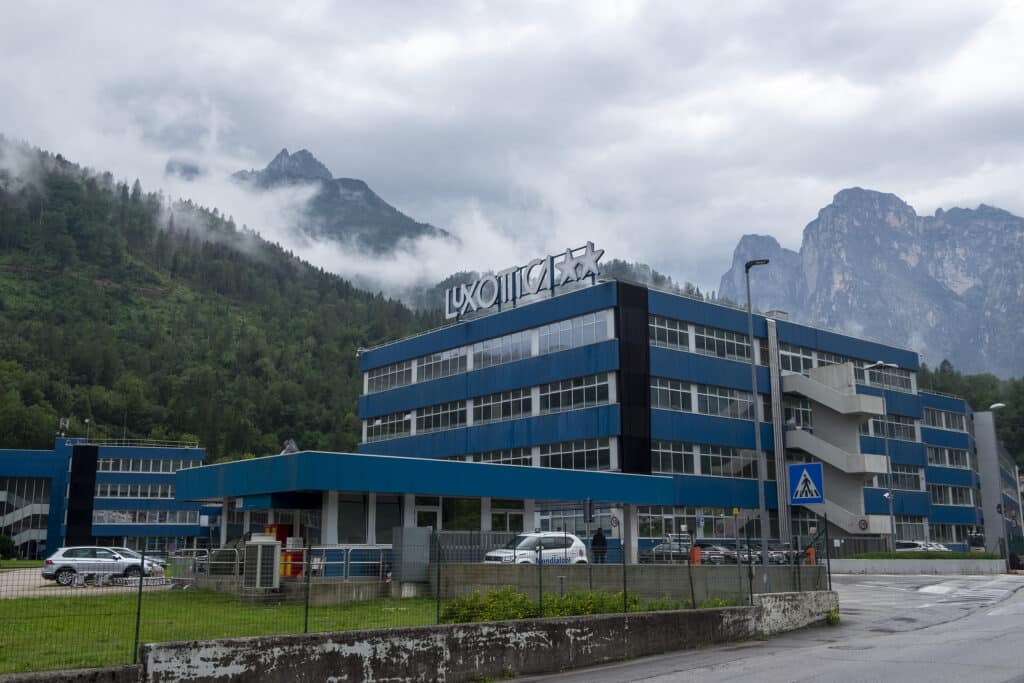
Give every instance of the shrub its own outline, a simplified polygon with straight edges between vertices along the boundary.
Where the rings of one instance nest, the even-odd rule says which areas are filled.
[[[840,616],[838,608],[830,610],[826,618],[827,624],[831,626],[837,626],[840,622]]]
[[[13,559],[15,556],[16,548],[12,539],[5,535],[0,535],[0,559]]]
[[[441,616],[442,623],[459,623],[521,619],[540,616],[539,606],[523,594],[516,591],[510,586],[486,594],[476,593],[451,601],[444,606]],[[623,592],[609,593],[597,591],[574,591],[562,596],[547,593],[544,597],[543,616],[547,617],[621,613],[623,609]],[[663,598],[643,603],[638,595],[630,595],[625,599],[628,612],[677,610],[686,608],[688,603]],[[719,600],[714,606],[725,606],[733,603]]]
[[[494,621],[535,617],[539,614],[537,606],[525,595],[516,591],[511,587],[505,587],[497,591],[493,591],[485,595],[475,593],[452,601],[444,606],[441,616],[442,623],[459,623],[485,621]]]

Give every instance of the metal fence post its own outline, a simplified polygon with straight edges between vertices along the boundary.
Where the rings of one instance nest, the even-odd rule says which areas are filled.
[[[824,515],[825,549],[826,563],[828,582],[828,590],[832,591],[832,582],[830,564],[831,543],[830,540],[828,526],[828,522],[827,511]]]
[[[754,572],[753,561],[748,562],[748,576],[749,598],[749,604],[753,606],[753,584]],[[746,538],[748,549],[750,546],[750,529],[748,524],[746,531]]]
[[[624,613],[628,612],[628,592],[627,569],[627,564],[625,548],[625,535],[624,532],[621,536],[622,567],[623,583],[623,611]]]
[[[793,550],[792,555],[796,570],[796,578],[797,592],[802,592],[802,569],[801,564],[802,552],[799,547],[799,540],[798,536],[793,536],[792,549]]]
[[[697,609],[697,604],[695,592],[694,581],[692,572],[694,564],[687,559],[687,571],[689,582],[690,589],[691,593],[691,605],[692,609]]]
[[[308,633],[309,618],[310,596],[311,569],[312,565],[311,558],[311,549],[308,544],[305,550],[305,565],[304,569],[305,577],[305,595],[304,618],[304,633]]]
[[[139,581],[137,595],[136,617],[133,652],[133,663],[138,663],[139,657],[139,649],[141,618],[142,595],[145,573],[145,540],[143,540],[140,554]]]
[[[441,624],[441,550],[439,534],[435,531],[434,534],[435,541],[436,581],[436,623]]]
[[[544,617],[543,594],[543,547],[540,539],[538,539],[537,552],[538,580],[539,612],[540,617]]]

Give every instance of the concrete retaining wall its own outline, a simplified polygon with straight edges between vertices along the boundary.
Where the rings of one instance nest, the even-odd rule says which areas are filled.
[[[537,601],[538,585],[542,583],[544,593],[549,594],[565,591],[593,590],[616,593],[623,590],[622,565],[497,565],[477,564],[444,564],[441,573],[441,598],[446,599],[457,598],[476,592],[486,593],[509,585]],[[691,597],[688,565],[663,565],[641,564],[626,566],[627,587],[630,594],[649,599],[665,598],[689,602]],[[747,574],[747,567],[703,565],[693,566],[693,589],[698,603],[706,598],[722,598],[742,603],[748,601],[751,583]],[[824,590],[828,586],[825,566],[777,566],[769,565],[770,589],[774,592],[805,590]],[[763,590],[762,567],[756,566],[754,570],[753,588],[755,595]],[[437,585],[436,574],[431,574],[431,590]]]
[[[828,611],[839,606],[835,592],[755,596],[755,606],[700,610],[604,615],[366,631],[145,645],[142,652],[145,681],[177,681],[216,682],[243,681],[286,682],[336,680],[455,681],[549,672],[778,633],[824,621]]]
[[[879,559],[860,559],[831,560],[832,573],[857,574],[903,574],[920,575],[924,574],[977,575],[1000,574],[1006,572],[1006,562],[1000,559],[927,560],[901,559],[897,560]]]
[[[21,674],[0,675],[0,683],[136,683],[141,680],[142,672],[142,666],[122,666],[37,672]]]

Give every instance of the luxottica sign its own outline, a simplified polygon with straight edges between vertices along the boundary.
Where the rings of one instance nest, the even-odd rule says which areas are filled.
[[[553,293],[555,288],[583,280],[588,277],[595,278],[600,274],[598,262],[605,250],[595,250],[593,243],[588,241],[585,246],[567,250],[563,253],[533,260],[524,265],[513,267],[477,280],[450,288],[445,292],[445,318],[457,319],[468,313],[505,304],[515,305],[517,300],[546,292]]]

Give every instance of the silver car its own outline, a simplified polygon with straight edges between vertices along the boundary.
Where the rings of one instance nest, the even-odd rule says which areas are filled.
[[[107,547],[89,546],[61,547],[45,560],[41,574],[44,579],[55,580],[59,585],[66,586],[72,585],[78,576],[108,577],[116,576],[137,577],[142,574],[141,559],[124,556]],[[161,572],[158,566],[146,559],[145,568],[145,575]]]

